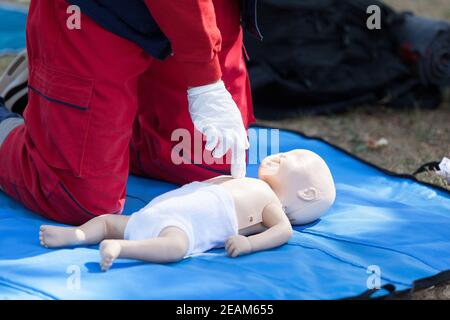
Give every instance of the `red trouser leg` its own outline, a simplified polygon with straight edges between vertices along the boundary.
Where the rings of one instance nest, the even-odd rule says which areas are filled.
[[[220,164],[197,163],[198,152],[202,152],[203,148],[194,148],[194,128],[188,111],[187,92],[187,84],[179,75],[179,67],[173,59],[169,58],[164,61],[154,61],[150,67],[140,78],[138,100],[139,104],[138,115],[133,130],[133,136],[130,150],[131,158],[131,171],[135,174],[152,177],[181,184],[197,180],[204,180],[222,174],[230,174],[230,167],[223,158]],[[221,0],[215,0],[214,4],[218,26],[222,36],[222,48],[219,57],[225,84],[239,108],[246,126],[254,122],[250,86],[243,54],[242,31],[240,25],[239,1]],[[171,141],[172,133],[179,128],[185,128],[191,135],[192,147],[189,154],[183,155],[186,160],[184,164],[174,164],[172,157],[173,146],[180,145],[180,140]],[[185,164],[192,161],[196,164]]]
[[[27,46],[30,63],[30,87],[29,102],[25,114],[25,124],[13,130],[0,148],[0,184],[6,193],[20,201],[30,209],[59,222],[74,224],[80,224],[95,216],[110,213],[121,213],[124,203],[126,182],[129,170],[129,144],[132,132],[132,126],[137,110],[136,94],[138,77],[151,64],[151,59],[136,45],[106,31],[85,16],[81,20],[81,30],[69,30],[66,25],[68,4],[63,0],[42,1],[34,0],[30,6],[27,29]]]

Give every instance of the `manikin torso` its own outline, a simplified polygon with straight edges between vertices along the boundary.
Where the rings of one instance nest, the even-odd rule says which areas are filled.
[[[230,193],[234,201],[236,217],[238,222],[239,234],[246,236],[262,232],[267,229],[263,223],[263,213],[266,206],[271,203],[275,203],[281,207],[282,205],[278,198],[268,184],[261,180],[253,178],[234,179],[229,176],[221,176],[210,179],[204,182],[220,185],[228,192]]]

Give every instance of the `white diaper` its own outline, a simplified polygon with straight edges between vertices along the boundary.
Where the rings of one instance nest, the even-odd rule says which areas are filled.
[[[189,241],[187,256],[205,252],[213,248],[224,247],[225,242],[229,237],[238,233],[238,227],[233,198],[222,186],[208,183],[194,182],[155,198],[146,206],[131,216],[125,230],[125,240],[140,240],[158,237],[162,230],[171,226],[178,227],[187,234]]]

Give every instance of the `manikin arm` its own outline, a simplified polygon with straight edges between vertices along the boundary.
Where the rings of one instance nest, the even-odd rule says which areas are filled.
[[[286,243],[290,238],[292,234],[292,227],[287,217],[278,203],[273,202],[265,207],[263,214],[263,223],[268,229],[262,233],[247,237],[239,235],[230,237],[226,243],[226,249],[229,255],[233,257],[254,252],[265,250],[277,247]]]

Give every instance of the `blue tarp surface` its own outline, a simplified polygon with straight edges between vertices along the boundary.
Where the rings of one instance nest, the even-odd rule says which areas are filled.
[[[25,33],[26,17],[27,13],[26,9],[22,9],[18,7],[0,3],[0,54],[15,53],[26,47]]]
[[[368,289],[367,283],[377,284],[369,270],[380,271],[381,285],[392,283],[400,290],[409,288],[414,280],[434,275],[450,268],[450,197],[448,193],[404,178],[391,177],[377,169],[361,162],[325,143],[281,130],[279,151],[283,152],[297,148],[309,149],[321,155],[328,163],[336,181],[337,200],[333,208],[317,222],[306,226],[298,227],[289,243],[279,248],[234,259],[226,257],[224,250],[218,249],[174,264],[160,265],[119,259],[109,272],[103,274],[98,266],[99,255],[97,246],[56,250],[39,247],[38,232],[41,223],[50,223],[27,210],[0,192],[0,298],[43,299],[335,299],[354,296]],[[126,213],[131,213],[140,208],[154,197],[177,186],[159,181],[129,177]],[[263,139],[253,144],[250,153],[276,151]],[[248,166],[248,176],[257,177],[257,164]],[[266,129],[251,129],[261,133]]]
[[[298,227],[288,244],[277,249],[234,259],[226,257],[224,250],[217,250],[171,265],[159,265],[120,259],[108,273],[101,273],[98,264],[98,246],[70,249],[50,250],[39,247],[38,236],[39,225],[50,222],[28,211],[15,201],[0,193],[0,299],[339,299],[359,294],[377,282],[370,270],[374,270],[381,276],[381,285],[391,283],[400,290],[409,288],[414,280],[433,275],[450,268],[450,197],[448,193],[420,184],[409,179],[392,177],[318,140],[307,138],[291,132],[280,132],[280,152],[303,147],[316,152],[327,161],[336,180],[337,200],[333,208],[319,221],[311,225]],[[0,4],[0,53],[13,52],[25,47],[25,28],[26,12]],[[159,181],[129,177],[126,214],[139,209],[154,197],[177,186]],[[252,145],[251,155],[263,150],[270,153],[276,151],[263,139]],[[248,176],[257,177],[257,165],[249,165]]]

